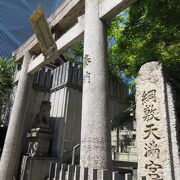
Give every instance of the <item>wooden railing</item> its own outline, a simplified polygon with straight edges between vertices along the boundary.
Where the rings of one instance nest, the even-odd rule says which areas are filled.
[[[51,85],[52,87],[52,82],[53,72],[52,70],[46,67],[43,67],[42,69],[37,72],[34,76],[33,83],[33,88],[41,91],[50,91]]]
[[[101,180],[110,180],[108,177],[108,172],[105,170],[100,170],[94,169],[91,176],[93,177],[88,177],[90,176],[88,173],[88,168],[82,168],[79,166],[70,165],[57,163],[53,162],[50,163],[49,175],[48,180],[97,180],[98,178],[98,174],[101,173]],[[127,173],[123,175],[118,173],[119,172],[112,172],[112,180],[132,180],[132,176],[131,173]],[[80,176],[80,172],[81,174],[81,179]]]
[[[51,91],[53,91],[60,87],[61,87],[66,84],[68,84],[75,88],[82,89],[83,79],[83,70],[81,66],[76,64],[69,61],[65,63],[53,70],[53,75]],[[128,86],[126,85],[120,80],[110,78],[109,81],[109,93],[110,97],[112,97],[116,98],[120,100],[124,100],[128,95],[129,94],[128,90]]]
[[[68,84],[73,86],[77,88],[82,88],[82,83],[83,71],[81,67],[75,63],[69,61],[54,69],[53,74],[52,89],[50,90],[53,90],[62,86],[63,85],[68,83]]]

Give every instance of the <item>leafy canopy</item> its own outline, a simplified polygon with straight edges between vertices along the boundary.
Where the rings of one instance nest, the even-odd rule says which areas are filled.
[[[132,76],[136,77],[140,67],[145,63],[151,61],[157,61],[162,62],[167,72],[169,80],[174,86],[176,91],[179,92],[180,90],[180,45],[180,20],[179,16],[180,12],[180,5],[179,0],[139,0],[119,15],[114,18],[107,24],[108,30],[108,55],[110,71],[116,76],[120,77],[122,71],[127,76]],[[81,42],[72,48],[65,54],[65,58],[69,60],[75,60],[79,59],[82,64],[83,50],[83,43]]]
[[[118,16],[113,19],[108,25],[108,37],[109,41],[114,41],[113,45],[109,46],[109,61],[110,67],[113,72],[118,75],[120,70],[123,70],[127,76],[132,76],[136,77],[139,69],[144,63],[151,61],[157,61],[162,62],[166,70],[169,81],[173,84],[177,93],[180,89],[180,70],[180,20],[179,16],[180,12],[180,5],[179,0],[139,0],[126,10]]]
[[[9,59],[6,59],[2,57],[0,57],[0,106],[4,104],[4,102],[5,104],[8,98],[10,93],[13,86],[13,71],[15,66],[15,62],[13,58]]]

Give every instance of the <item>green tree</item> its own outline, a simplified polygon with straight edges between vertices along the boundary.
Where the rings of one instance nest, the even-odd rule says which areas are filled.
[[[179,16],[180,12],[180,4],[178,0],[139,0],[124,12],[122,12],[126,15],[121,14],[121,15],[114,18],[109,24],[108,28],[109,40],[113,38],[115,43],[109,48],[109,60],[110,66],[114,74],[119,74],[119,70],[123,70],[127,76],[132,76],[136,77],[139,69],[144,63],[151,61],[157,61],[162,62],[166,70],[169,81],[170,81],[178,93],[180,90],[180,50],[180,20]]]
[[[9,97],[11,90],[13,86],[13,74],[14,70],[13,72],[15,66],[15,62],[13,58],[8,59],[1,57],[0,58],[0,107],[4,104],[5,104]]]
[[[64,58],[68,61],[76,62],[78,64],[82,66],[83,64],[83,41],[81,41],[77,43],[72,47],[70,48],[64,53],[63,54]]]

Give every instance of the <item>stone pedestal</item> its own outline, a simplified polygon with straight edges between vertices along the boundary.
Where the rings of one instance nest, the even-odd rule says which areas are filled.
[[[46,128],[33,128],[27,135],[27,137],[29,140],[28,153],[30,157],[39,156],[47,156],[49,152],[49,144],[52,137],[52,131],[50,129]]]
[[[84,46],[84,52],[83,85],[83,90],[82,113],[81,140],[80,163],[81,167],[88,167],[90,171],[90,169],[97,169],[102,170],[104,169],[111,170],[111,141],[109,111],[109,106],[108,65],[106,53],[107,49],[106,44],[106,37],[105,26],[103,22],[99,19],[99,0],[85,0],[85,23]],[[102,177],[98,176],[98,180]],[[89,174],[92,175],[91,171]]]
[[[49,167],[50,165],[51,164],[49,163],[56,159],[54,159],[50,157],[31,157],[24,155],[22,159],[21,168],[20,180],[46,180],[48,179]]]
[[[176,119],[174,106],[173,99],[173,95],[170,87],[166,81],[163,72],[162,65],[157,62],[151,62],[142,66],[139,72],[137,80],[136,88],[136,109],[137,131],[137,139],[138,161],[138,180],[142,180],[142,177],[146,177],[147,180],[151,180],[155,179],[160,180],[179,180],[180,176],[180,163],[178,151],[177,137],[176,126]]]

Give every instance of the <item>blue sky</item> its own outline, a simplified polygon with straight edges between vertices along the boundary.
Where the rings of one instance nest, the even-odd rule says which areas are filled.
[[[0,0],[0,55],[6,57],[10,57],[13,51],[26,41],[33,33],[33,31],[31,25],[29,21],[29,18],[35,10],[40,3],[43,7],[46,17],[49,17],[51,13],[55,11],[64,0],[11,0]]]

